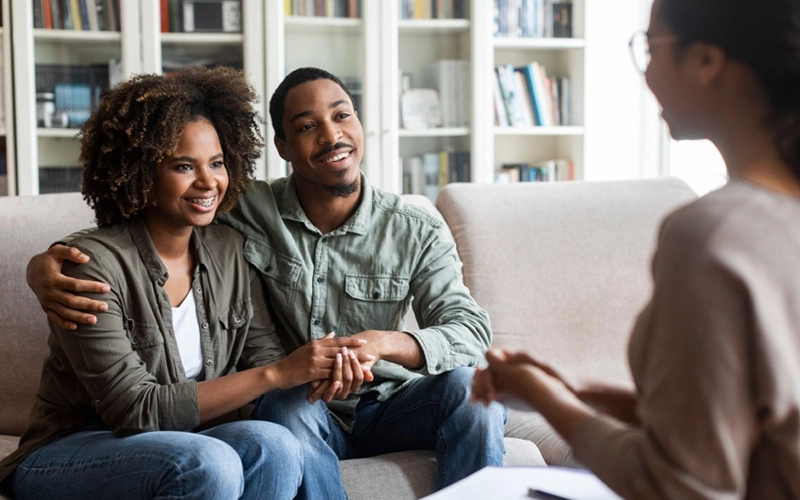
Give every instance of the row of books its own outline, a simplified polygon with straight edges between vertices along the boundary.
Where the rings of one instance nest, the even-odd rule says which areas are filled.
[[[39,190],[40,194],[60,193],[71,192],[80,192],[83,179],[83,167],[64,167],[55,166],[51,167],[39,167]]]
[[[522,182],[541,182],[570,181],[575,179],[574,164],[573,160],[561,159],[554,159],[533,164],[523,163],[509,163],[501,165],[502,171],[496,172],[494,182],[499,183]]]
[[[287,16],[339,17],[346,18],[360,18],[362,14],[361,0],[284,0],[284,11]]]
[[[400,0],[400,17],[403,19],[465,19],[469,17],[469,4],[468,0]]]
[[[402,180],[403,194],[420,194],[424,195],[434,202],[442,186],[452,182],[470,182],[471,176],[471,156],[469,151],[439,151],[402,159]]]
[[[567,126],[572,124],[571,115],[572,86],[570,77],[548,77],[543,66],[534,61],[526,66],[515,67],[509,63],[495,67],[495,77],[492,81],[495,113],[495,124],[499,126]]]
[[[33,18],[34,28],[49,29],[57,29],[81,31],[119,31],[120,27],[119,10],[119,0],[31,0],[33,4]]]
[[[120,60],[114,59],[105,64],[97,64],[81,66],[77,65],[61,65],[37,64],[35,69],[37,93],[52,93],[54,98],[54,110],[56,114],[62,114],[66,116],[67,128],[79,128],[97,106],[102,92],[117,83],[121,78]]]
[[[572,16],[572,0],[495,0],[495,8],[494,31],[495,37],[563,38],[569,38],[573,36]]]
[[[209,32],[240,33],[242,29],[242,9],[241,0],[160,0],[160,29],[161,33],[176,32]]]

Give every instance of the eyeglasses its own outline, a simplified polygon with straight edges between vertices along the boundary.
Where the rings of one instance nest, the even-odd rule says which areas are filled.
[[[639,72],[644,74],[650,62],[651,57],[650,48],[654,45],[660,45],[674,43],[678,41],[677,35],[665,35],[650,37],[646,31],[639,31],[632,36],[629,42],[629,46],[634,65]]]

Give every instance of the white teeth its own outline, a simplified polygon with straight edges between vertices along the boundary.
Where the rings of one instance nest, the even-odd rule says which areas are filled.
[[[324,163],[329,163],[339,161],[345,158],[350,153],[343,153],[324,161]]]
[[[213,198],[192,199],[188,200],[192,203],[198,205],[202,207],[207,208],[211,207],[216,199],[216,197],[211,197]]]

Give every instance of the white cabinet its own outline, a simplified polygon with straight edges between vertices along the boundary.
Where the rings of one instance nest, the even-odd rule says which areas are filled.
[[[122,78],[140,72],[139,6],[135,0],[120,0],[119,31],[84,31],[34,28],[33,2],[25,1],[15,2],[12,10],[14,74],[14,94],[17,186],[19,194],[39,194],[42,186],[58,189],[62,188],[64,179],[74,181],[79,152],[79,144],[76,138],[79,128],[77,120],[73,123],[59,123],[62,115],[55,121],[50,121],[46,127],[37,122],[37,92],[41,102],[44,98],[54,104],[56,115],[60,114],[57,93],[63,92],[66,100],[96,99],[97,86],[94,82],[79,89],[51,88],[53,81],[61,81],[57,67],[108,68],[113,64]],[[45,83],[45,68],[49,68],[53,78]],[[60,180],[51,185],[44,179],[44,175]],[[74,121],[69,115],[65,120]],[[72,111],[62,111],[66,115]]]
[[[0,5],[3,23],[0,27],[0,87],[2,91],[0,106],[0,154],[2,163],[0,167],[0,196],[16,194],[14,136],[13,119],[14,115],[13,88],[13,74],[11,62],[11,32],[8,28],[10,16],[9,0],[0,0]]]
[[[485,155],[479,166],[479,182],[490,182],[503,164],[526,163],[534,165],[540,162],[557,159],[571,160],[573,167],[573,179],[583,179],[585,170],[584,146],[585,26],[585,0],[572,0],[572,38],[515,38],[491,37],[489,42],[478,44],[479,53],[475,55],[480,65],[479,74],[476,78],[487,83],[475,97],[481,108],[478,112],[480,123],[491,123],[487,136]],[[521,67],[536,62],[545,69],[548,76],[569,77],[571,84],[570,115],[566,121],[571,125],[542,126],[499,126],[495,124],[494,96],[491,84],[496,66],[510,64],[515,67]],[[484,11],[476,17],[484,22],[494,20],[494,13],[485,2],[476,2]],[[481,26],[482,33],[494,31],[493,26]]]
[[[260,94],[265,86],[265,59],[269,56],[265,48],[265,33],[264,29],[265,3],[261,0],[241,0],[241,30],[236,32],[185,32],[178,30],[162,32],[162,26],[160,2],[154,0],[141,2],[141,20],[142,72],[161,74],[192,64],[212,65],[221,63],[242,69],[247,73],[251,83]],[[256,164],[256,176],[263,179],[266,171],[265,160],[263,156]],[[261,115],[265,115],[266,107],[263,99],[255,106]]]
[[[273,178],[287,174],[288,166],[276,153],[268,111],[268,99],[287,73],[302,66],[318,66],[344,79],[356,96],[365,135],[363,168],[374,186],[398,193],[403,189],[403,164],[410,158],[446,152],[466,152],[470,163],[468,175],[471,182],[491,183],[504,163],[535,162],[563,157],[574,161],[575,178],[585,178],[584,137],[585,0],[573,0],[573,38],[503,39],[494,37],[495,0],[442,0],[414,2],[410,5],[466,5],[466,18],[404,18],[400,10],[409,0],[360,0],[358,17],[317,17],[286,14],[286,0],[241,0],[241,33],[203,33],[161,32],[160,1],[120,0],[121,29],[117,32],[99,32],[33,29],[32,1],[22,1],[12,11],[13,30],[15,127],[6,128],[8,138],[15,132],[17,149],[7,149],[16,159],[19,194],[38,194],[40,167],[77,165],[76,130],[36,127],[36,64],[98,64],[111,59],[121,59],[123,77],[142,72],[160,73],[176,65],[191,62],[228,61],[243,68],[262,98],[257,108],[265,120],[265,151],[256,176]],[[524,65],[535,61],[544,67],[549,75],[570,76],[572,85],[570,126],[503,127],[495,125],[493,91],[494,67],[501,64]],[[404,128],[401,118],[402,72],[410,77],[411,88],[430,88],[436,84],[431,78],[433,68],[444,68],[440,61],[462,61],[458,98],[464,103],[460,121],[425,129]],[[12,99],[8,85],[4,95],[10,103]]]

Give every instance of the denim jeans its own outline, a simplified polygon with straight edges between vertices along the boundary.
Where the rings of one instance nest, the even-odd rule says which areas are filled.
[[[198,433],[165,431],[148,432],[117,438],[99,421],[85,426],[77,432],[49,443],[35,451],[23,461],[12,476],[12,491],[16,500],[79,499],[213,499],[217,500],[246,499],[292,499],[302,479],[303,459],[299,442],[283,427],[267,422],[247,421],[224,424]]]
[[[486,466],[502,465],[504,450],[503,438],[506,415],[506,408],[496,402],[487,407],[469,402],[470,386],[474,373],[472,368],[459,368],[443,374],[415,379],[386,402],[378,402],[374,393],[364,394],[358,407],[355,426],[351,433],[344,431],[329,413],[322,401],[312,405],[307,402],[305,385],[285,391],[273,391],[261,397],[257,402],[253,418],[275,422],[289,428],[299,440],[304,456],[303,482],[298,492],[298,499],[346,499],[338,464],[339,459],[361,458],[405,450],[435,450],[438,466],[437,489],[447,486]]]

